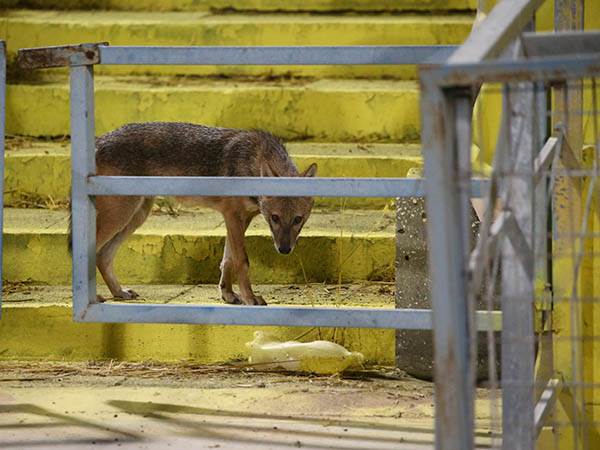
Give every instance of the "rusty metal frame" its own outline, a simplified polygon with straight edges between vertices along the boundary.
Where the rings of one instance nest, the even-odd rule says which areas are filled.
[[[84,43],[76,45],[56,46],[25,49],[25,51],[19,50],[17,54],[17,62],[20,67],[24,69],[35,69],[99,64],[100,60],[99,45],[108,45],[107,41],[100,43]]]

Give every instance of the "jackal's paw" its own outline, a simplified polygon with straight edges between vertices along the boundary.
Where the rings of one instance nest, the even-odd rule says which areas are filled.
[[[221,291],[222,298],[226,303],[231,304],[241,304],[242,302],[239,296],[239,295],[232,291]]]
[[[130,289],[122,289],[119,293],[115,294],[115,298],[130,299],[134,299],[140,296],[134,290]]]
[[[105,298],[99,295],[97,295],[96,300],[97,303],[103,303],[107,300]]]
[[[266,306],[267,304],[263,298],[262,296],[255,295],[247,299],[242,299],[243,303],[247,305],[257,305]]]

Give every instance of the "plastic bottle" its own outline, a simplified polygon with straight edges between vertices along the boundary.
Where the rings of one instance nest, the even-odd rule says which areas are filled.
[[[305,343],[294,341],[281,342],[268,337],[263,331],[255,331],[254,340],[245,344],[249,349],[249,362],[259,368],[266,369],[281,368],[286,370],[310,372],[320,374],[333,374],[341,372],[351,366],[360,366],[364,360],[363,354],[359,352],[351,352],[342,346],[332,342],[321,340]]]

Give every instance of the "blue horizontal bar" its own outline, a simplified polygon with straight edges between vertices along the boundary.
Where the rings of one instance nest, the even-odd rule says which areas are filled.
[[[260,195],[289,196],[351,197],[425,197],[425,183],[424,179],[404,178],[323,178],[280,177],[190,177],[94,176],[88,178],[88,195],[172,195],[195,196],[256,196]],[[486,193],[489,179],[472,179],[472,197],[481,197]]]
[[[198,46],[194,47],[178,46],[99,46],[100,56],[100,64],[113,65],[404,65],[427,64],[442,64],[459,47],[439,45],[422,46]]]
[[[307,326],[328,327],[430,330],[432,327],[431,310],[423,309],[346,308],[253,306],[148,304],[99,303],[89,305],[81,317],[75,317],[76,321],[87,322],[122,323],[163,323],[196,324],[253,325],[270,326]],[[501,329],[501,312],[478,311],[477,316],[477,325],[479,330],[486,330],[490,325],[494,331]]]

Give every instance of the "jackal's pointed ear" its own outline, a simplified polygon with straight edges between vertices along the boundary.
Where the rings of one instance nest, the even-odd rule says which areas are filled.
[[[268,162],[267,163],[266,161],[261,164],[260,169],[260,176],[263,177],[277,177],[278,175],[273,171]]]
[[[317,165],[316,163],[312,163],[301,175],[303,177],[312,177],[316,176],[317,170]]]

